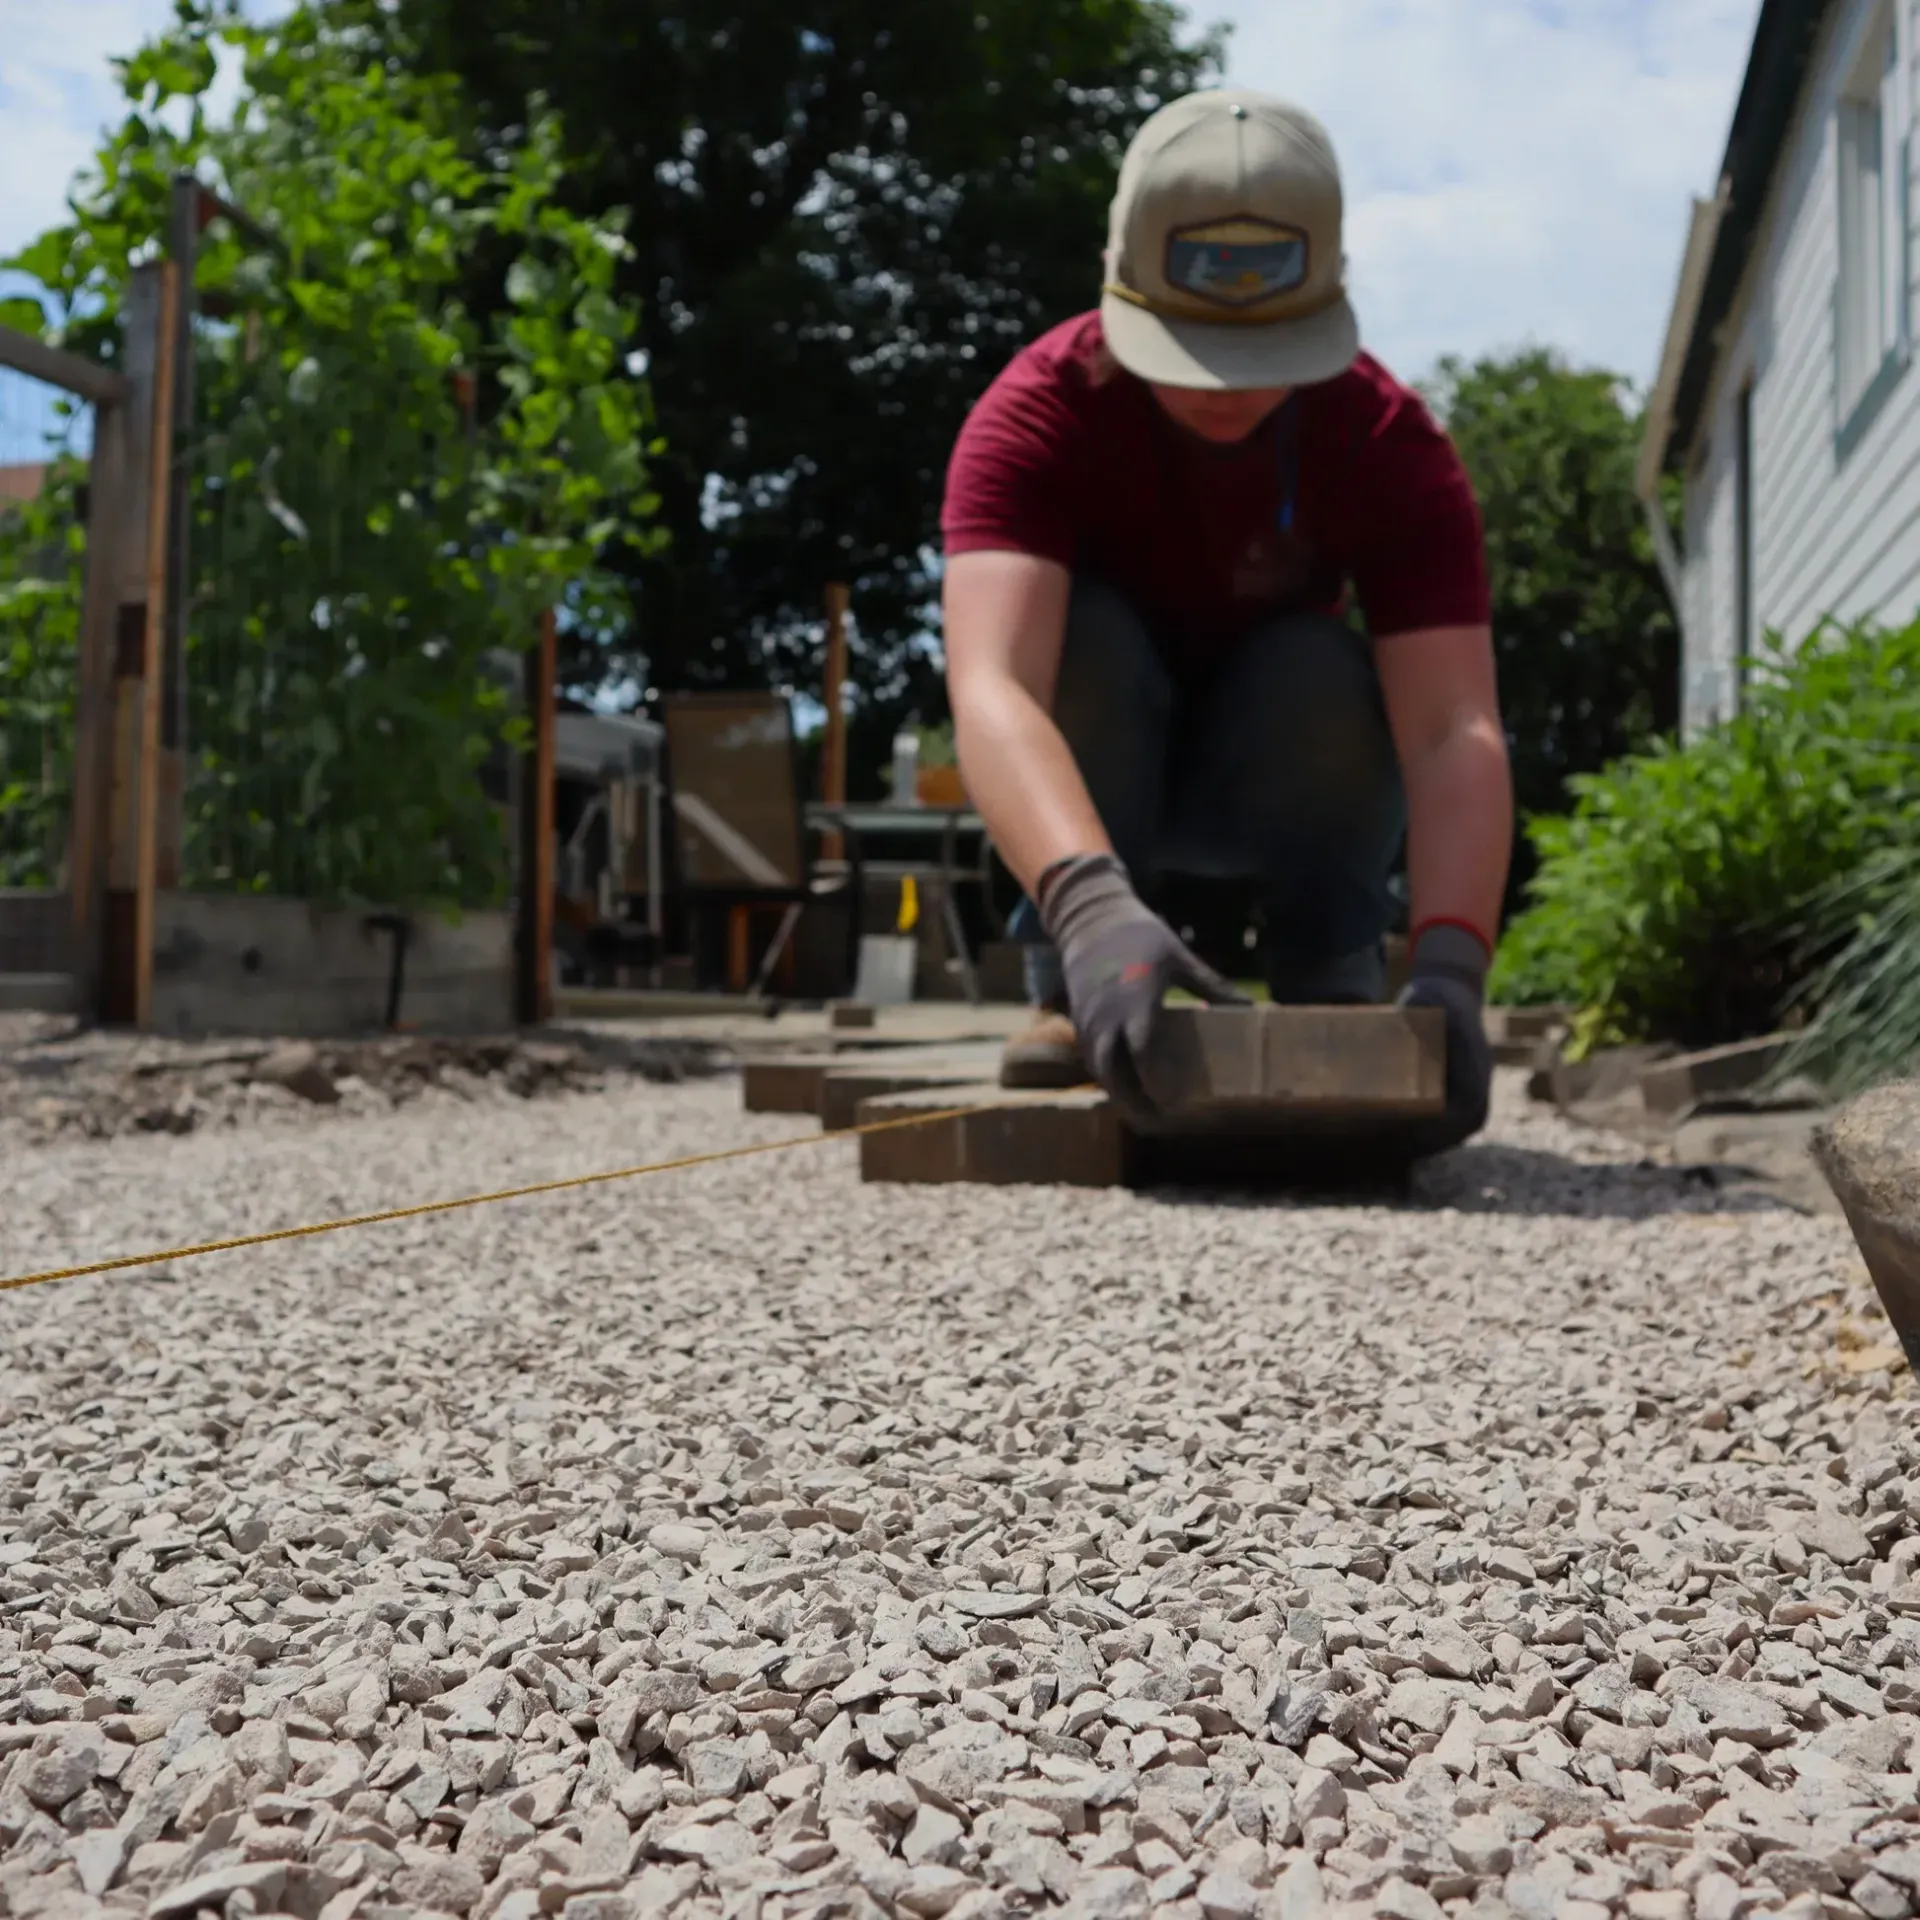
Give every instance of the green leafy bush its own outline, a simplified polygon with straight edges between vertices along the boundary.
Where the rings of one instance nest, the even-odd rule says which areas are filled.
[[[1664,1038],[1695,1048],[1751,1036],[1819,1013],[1815,988],[1858,929],[1841,920],[1836,885],[1879,869],[1911,830],[1916,750],[1920,750],[1920,628],[1920,622],[1901,630],[1825,625],[1792,651],[1773,638],[1751,668],[1741,716],[1684,746],[1662,743],[1570,783],[1577,798],[1572,814],[1527,823],[1540,862],[1527,909],[1506,929],[1492,982],[1495,994],[1514,1004],[1562,1002],[1585,1010],[1584,1031],[1596,1040]]]
[[[85,538],[76,510],[77,489],[85,468],[69,455],[53,462],[37,498],[0,512],[0,886],[48,888],[60,883],[65,854],[72,778],[76,658]]]
[[[191,411],[176,451],[189,480],[190,573],[184,581],[186,767],[183,879],[191,887],[445,907],[496,905],[509,889],[509,840],[485,774],[519,735],[499,661],[531,644],[550,606],[574,632],[606,635],[627,617],[606,556],[650,543],[651,398],[627,367],[639,311],[616,292],[628,245],[619,213],[576,213],[558,121],[533,99],[510,137],[478,146],[458,89],[334,7],[307,1],[256,27],[228,0],[178,0],[170,27],[117,66],[128,111],[73,187],[70,220],[0,264],[33,283],[3,317],[102,360],[117,356],[132,263],[164,241],[176,170],[192,170],[265,226],[277,249],[218,221],[200,237]],[[0,600],[0,702],[36,699],[70,667],[77,572]],[[208,101],[223,52],[238,65],[238,105],[217,117]],[[27,793],[8,767],[0,793],[17,813]]]

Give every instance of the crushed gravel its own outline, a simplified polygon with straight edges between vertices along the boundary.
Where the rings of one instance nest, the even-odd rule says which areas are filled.
[[[1912,1403],[1844,1227],[1755,1194],[1728,1195],[1528,1107],[1506,1075],[1491,1139],[1429,1169],[1414,1207],[1253,1204],[1204,1196],[861,1187],[845,1144],[0,1297],[0,1910],[16,1915],[571,1916],[982,1916],[1059,1910],[1089,1920],[1471,1915],[1655,1920],[1910,1913],[1920,1893],[1920,1557]],[[743,1117],[730,1081],[660,1088],[630,1078],[602,1090],[483,1105],[444,1092],[303,1127],[49,1142],[8,1156],[0,1257],[5,1272],[789,1134],[792,1122]]]
[[[203,1130],[303,1121],[319,1109],[354,1117],[383,1113],[433,1095],[493,1103],[604,1089],[631,1078],[668,1083],[715,1073],[731,1061],[730,1051],[695,1039],[631,1037],[600,1027],[474,1038],[406,1034],[315,1043],[173,1039],[86,1028],[59,1016],[0,1014],[0,1145],[19,1149],[68,1135],[104,1140],[127,1132],[185,1134]]]

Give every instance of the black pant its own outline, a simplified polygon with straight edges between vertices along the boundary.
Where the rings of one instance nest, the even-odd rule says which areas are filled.
[[[1396,911],[1387,883],[1406,831],[1403,787],[1368,640],[1336,619],[1314,615],[1279,617],[1251,631],[1204,680],[1189,689],[1174,681],[1146,621],[1118,591],[1082,576],[1073,584],[1053,713],[1116,852],[1140,887],[1162,872],[1254,881],[1266,916],[1269,984],[1276,1000],[1299,1003],[1351,997],[1379,998],[1384,990],[1383,936]],[[1036,1003],[1058,1002],[1061,969],[1030,902],[1023,900],[1010,923],[1013,936],[1027,943],[1027,985]]]

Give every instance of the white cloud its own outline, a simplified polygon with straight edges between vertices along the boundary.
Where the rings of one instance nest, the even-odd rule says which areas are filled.
[[[65,216],[66,195],[76,173],[89,162],[102,129],[116,120],[123,106],[109,61],[132,51],[171,17],[170,0],[0,0],[0,221],[0,255],[12,253]]]
[[[1444,351],[1471,355],[1536,340],[1647,380],[1657,358],[1693,193],[1710,191],[1745,62],[1759,0],[1224,0],[1235,22],[1229,77],[1300,101],[1330,126],[1347,178],[1354,290],[1370,345],[1403,376],[1420,377]],[[66,189],[120,105],[108,62],[166,24],[171,0],[0,0],[0,253],[11,251],[62,217]],[[1191,0],[1196,20],[1215,18],[1221,0]]]
[[[1760,0],[1237,0],[1228,78],[1290,98],[1316,114],[1332,133],[1345,175],[1353,291],[1369,346],[1403,377],[1423,377],[1442,353],[1480,354],[1536,341],[1648,382],[1657,361],[1686,230],[1690,195],[1712,190]],[[1195,18],[1214,17],[1201,0]]]

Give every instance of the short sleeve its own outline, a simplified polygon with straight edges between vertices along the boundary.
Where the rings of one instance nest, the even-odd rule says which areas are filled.
[[[1371,433],[1354,469],[1350,508],[1356,528],[1348,569],[1369,630],[1376,640],[1426,629],[1487,624],[1491,610],[1483,523],[1472,485],[1454,445],[1416,394],[1404,392]]]
[[[949,463],[941,523],[945,555],[988,550],[1024,552],[1071,567],[1080,539],[1084,427],[1062,386],[1063,372],[1028,353],[1011,364],[978,400],[959,432]]]

